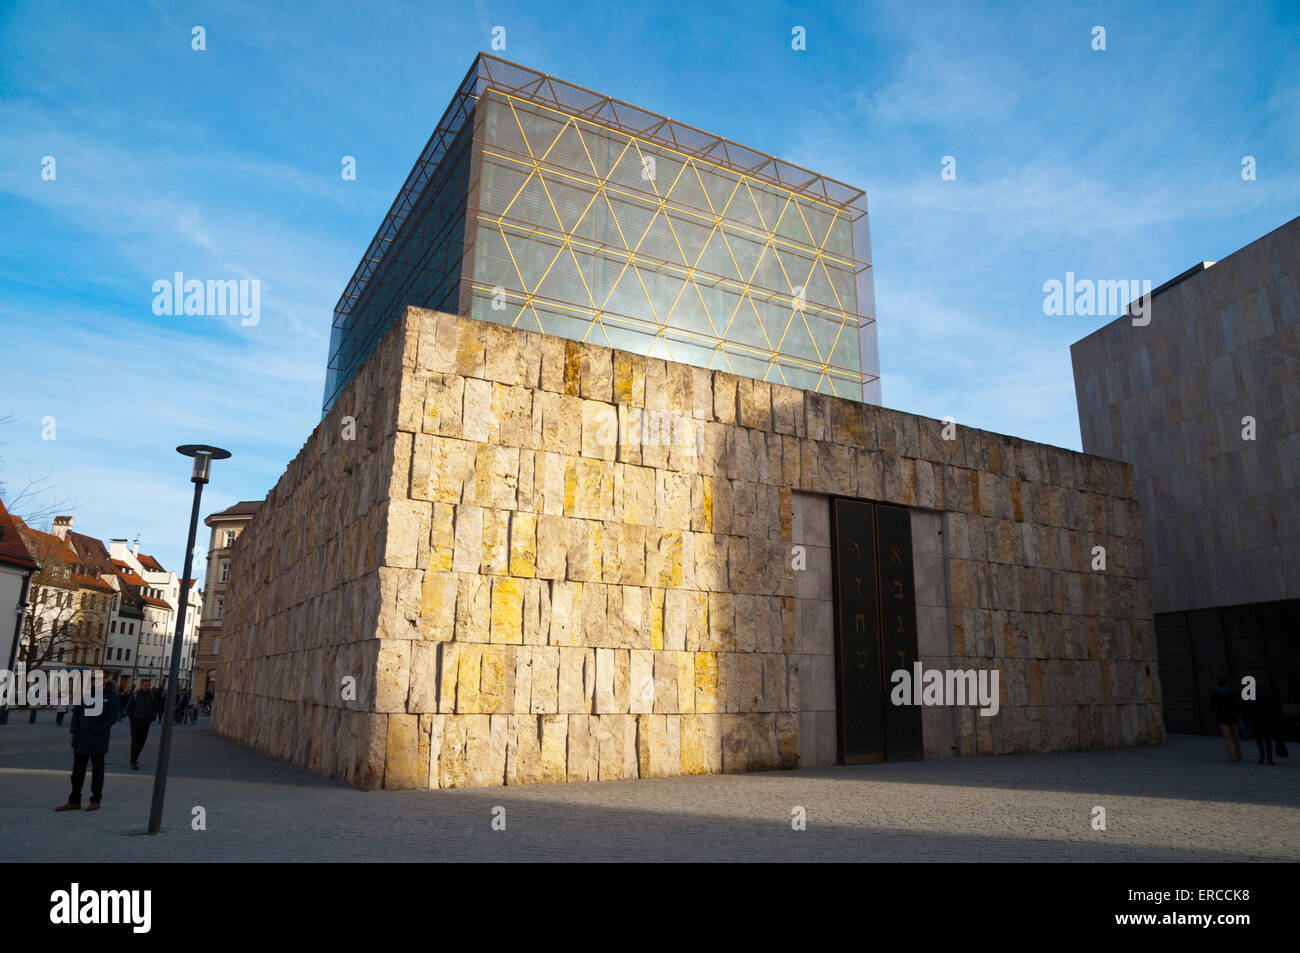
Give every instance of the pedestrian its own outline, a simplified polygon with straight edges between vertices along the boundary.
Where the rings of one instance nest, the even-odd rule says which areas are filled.
[[[149,729],[154,719],[153,696],[146,682],[131,695],[124,711],[130,719],[131,740],[130,765],[133,770],[139,770],[139,756],[145,746]]]
[[[183,691],[176,702],[176,707],[174,713],[174,722],[178,724],[184,724],[186,719],[186,711],[188,704],[189,691]]]
[[[56,716],[56,726],[62,726],[65,716],[69,709],[68,704],[63,704],[58,706]]]
[[[109,746],[111,729],[120,714],[120,703],[116,693],[116,686],[101,673],[97,674],[101,682],[102,706],[99,714],[88,714],[84,704],[78,704],[72,709],[71,729],[74,760],[71,778],[71,792],[67,803],[56,807],[56,811],[80,810],[82,789],[88,762],[92,766],[91,799],[85,810],[99,810],[103,792],[105,756]]]
[[[1211,710],[1215,715],[1224,738],[1229,766],[1241,763],[1243,759],[1239,735],[1238,722],[1241,713],[1240,704],[1234,689],[1229,686],[1227,676],[1221,676],[1218,680],[1218,688],[1211,694],[1209,702]]]
[[[165,709],[165,697],[160,688],[156,687],[153,690],[154,711],[156,720],[161,725],[163,716]]]
[[[1242,704],[1243,717],[1248,727],[1250,737],[1254,738],[1259,753],[1258,763],[1272,765],[1277,764],[1274,760],[1272,713],[1272,704],[1271,697],[1267,695],[1262,685],[1257,688],[1257,698],[1244,700]]]

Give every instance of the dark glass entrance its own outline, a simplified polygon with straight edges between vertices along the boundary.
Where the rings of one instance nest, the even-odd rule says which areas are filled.
[[[912,666],[918,659],[910,513],[906,508],[847,499],[831,500],[835,590],[838,747],[839,762],[848,764],[892,760],[915,760],[923,756],[920,707],[893,705],[889,702],[891,672],[902,669],[911,678]]]

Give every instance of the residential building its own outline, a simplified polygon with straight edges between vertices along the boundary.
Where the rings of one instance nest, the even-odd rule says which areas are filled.
[[[19,531],[18,525],[9,515],[2,501],[0,501],[0,660],[7,671],[14,671],[32,577],[38,573],[40,567],[27,548]],[[0,699],[0,725],[7,721],[8,710]]]
[[[117,635],[122,589],[116,566],[108,550],[100,540],[75,531],[73,516],[59,516],[55,522],[55,529],[83,562],[89,573],[108,585],[113,591],[110,605],[106,641],[101,663],[105,671],[122,685],[130,685],[130,672],[120,645],[122,639]]]
[[[141,600],[142,606],[141,675],[155,680],[169,672],[171,648],[175,633],[176,616],[180,609],[180,578],[173,572],[164,569],[155,558],[139,551],[138,543],[128,549],[124,539],[112,540],[110,551],[112,557],[129,567],[144,583]],[[191,684],[202,604],[202,595],[195,580],[191,580],[184,623],[178,685],[184,689]],[[162,600],[168,611],[166,620],[155,600]]]
[[[142,595],[148,584],[131,566],[121,559],[112,558],[115,585],[118,591],[110,624],[107,669],[119,678],[126,678],[129,685],[133,686],[139,683],[140,649],[145,619]],[[125,547],[125,540],[111,540],[110,551]]]
[[[1258,690],[1281,702],[1291,739],[1300,731],[1300,217],[1219,261],[1202,263],[1153,291],[1144,324],[1125,315],[1071,346],[1083,450],[1130,463],[1142,513],[1159,652],[1165,721],[1172,731],[1218,733],[1208,700],[1220,676],[1254,679]]]
[[[204,593],[205,597],[198,635],[194,682],[195,692],[199,697],[217,688],[217,665],[221,639],[221,632],[235,542],[255,515],[262,501],[241,501],[222,511],[209,515],[204,521],[210,532]]]
[[[33,580],[17,660],[29,668],[98,667],[103,661],[114,592],[114,588],[96,575],[93,569],[67,539],[72,517],[55,517],[52,534],[34,530],[14,517],[27,548],[41,568]]]
[[[163,598],[161,590],[148,585],[142,592],[140,598],[143,614],[142,632],[139,644],[139,663],[136,673],[138,679],[148,678],[161,686],[165,684],[164,676],[168,674],[170,662],[169,658],[173,627],[173,611],[171,605]]]
[[[336,306],[324,398],[326,410],[409,304],[469,316],[475,319],[877,404],[880,391],[866,195],[862,190],[646,110],[487,54],[477,56]]]

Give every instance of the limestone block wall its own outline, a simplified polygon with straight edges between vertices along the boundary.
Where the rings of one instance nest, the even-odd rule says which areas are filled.
[[[410,308],[324,419],[236,546],[224,649],[219,731],[355,784],[399,788],[593,780],[755,770],[834,762],[836,721],[829,498],[840,495],[913,506],[919,642],[926,665],[997,668],[1002,672],[1002,713],[993,719],[944,708],[924,712],[927,755],[999,753],[1159,741],[1163,734],[1140,526],[1125,464],[965,428],[944,441],[938,421],[722,373]],[[1094,545],[1106,548],[1106,571],[1090,570]],[[794,545],[805,546],[807,569],[791,566]],[[340,680],[355,677],[356,699],[341,697]],[[355,441],[342,440],[348,416],[355,418]]]
[[[388,551],[394,501],[406,497],[406,478],[393,470],[398,445],[397,406],[404,375],[405,339],[389,334],[338,401],[335,410],[319,424],[233,546],[218,665],[219,695],[213,706],[212,728],[247,744],[359,786],[382,786],[387,716],[374,714],[374,703],[391,685],[390,673],[380,669],[382,644],[376,637],[381,602],[393,595],[380,568],[394,558]],[[345,678],[354,682],[345,692]]]

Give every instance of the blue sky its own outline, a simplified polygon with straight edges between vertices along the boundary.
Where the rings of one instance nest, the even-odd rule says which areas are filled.
[[[456,3],[275,5],[255,3],[97,5],[0,3],[0,397],[0,456],[10,493],[30,476],[49,476],[52,498],[73,497],[77,529],[103,538],[141,535],[142,547],[179,572],[191,489],[176,444],[210,441],[233,450],[205,492],[204,513],[266,493],[318,421],[332,307],[477,50],[490,48],[492,27],[506,27],[506,57],[788,159],[868,190],[885,405],[1076,449],[1080,446],[1068,347],[1108,318],[1043,315],[1043,283],[1071,271],[1082,277],[1165,281],[1203,259],[1217,260],[1300,214],[1300,7],[1293,3],[1039,4],[614,4]],[[259,278],[262,320],[154,315],[152,283],[178,271],[197,278]],[[340,178],[342,156],[357,157],[356,181]],[[793,26],[806,27],[807,50],[790,49]],[[956,158],[956,180],[940,179],[942,156]],[[205,27],[207,50],[191,50],[193,26]],[[1256,157],[1257,180],[1240,177],[1245,155]],[[1106,28],[1106,51],[1090,48],[1095,25]],[[57,161],[54,181],[41,178],[45,155]],[[44,418],[55,418],[55,440],[42,440]]]

